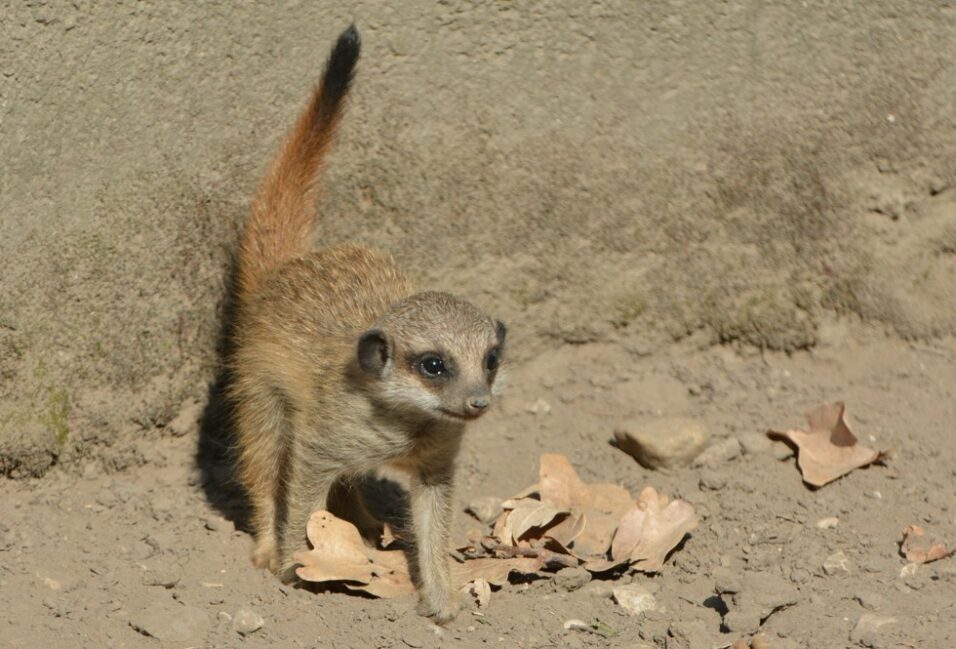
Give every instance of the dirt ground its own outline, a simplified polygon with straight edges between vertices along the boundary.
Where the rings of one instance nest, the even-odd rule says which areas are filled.
[[[956,7],[938,2],[743,2],[331,3],[17,3],[0,8],[0,611],[0,646],[221,647],[625,647],[713,649],[762,631],[773,649],[837,647],[942,648],[956,646],[956,558],[908,569],[898,550],[903,527],[917,522],[956,546],[956,79]],[[319,241],[358,240],[390,251],[421,285],[462,294],[509,323],[509,382],[502,402],[469,433],[461,461],[457,536],[476,524],[462,510],[476,496],[508,497],[535,481],[541,453],[566,453],[586,481],[619,483],[636,494],[646,485],[692,503],[703,519],[661,573],[579,583],[567,575],[517,581],[441,630],[413,614],[412,599],[383,601],[287,588],[251,567],[241,496],[233,486],[215,408],[220,330],[235,234],[265,162],[303,100],[335,35],[354,18],[365,40],[356,88],[329,170]],[[785,445],[765,440],[766,429],[800,427],[808,407],[843,399],[862,442],[888,452],[888,459],[815,491],[806,488]],[[702,465],[665,472],[646,470],[608,442],[621,421],[690,416],[707,429],[718,452]],[[629,617],[609,591],[628,580],[655,592],[658,609]],[[894,619],[877,629],[856,628],[864,616]],[[595,624],[600,633],[563,628],[572,618]]]
[[[92,462],[78,475],[56,470],[42,479],[5,483],[0,508],[2,646],[219,647],[240,646],[341,647],[720,647],[760,630],[775,649],[861,646],[849,637],[862,614],[889,616],[897,621],[862,639],[874,647],[951,647],[956,640],[956,560],[940,560],[905,576],[898,546],[904,526],[916,522],[951,540],[956,539],[956,443],[950,429],[956,413],[956,341],[947,338],[931,346],[909,344],[865,328],[833,321],[814,350],[791,355],[737,350],[692,340],[649,355],[628,351],[626,344],[566,346],[513,369],[506,401],[469,433],[462,459],[457,538],[476,523],[460,510],[475,496],[510,496],[536,480],[538,453],[549,450],[570,456],[585,480],[617,482],[636,493],[647,484],[693,503],[702,517],[701,525],[673,555],[663,574],[593,582],[576,590],[554,577],[505,586],[481,612],[470,607],[441,631],[413,613],[413,599],[373,600],[338,594],[320,594],[284,587],[249,564],[251,537],[231,522],[237,502],[212,476],[221,471],[213,464],[205,474],[194,467],[195,429],[178,439],[146,434],[136,445],[151,461],[124,472],[103,472]],[[835,396],[846,400],[854,426],[866,443],[893,453],[887,464],[860,470],[816,492],[803,486],[793,460],[760,434],[768,427],[802,426],[804,408]],[[737,439],[743,447],[704,466],[663,473],[646,470],[607,442],[617,420],[666,414],[690,415],[706,425],[717,444]],[[610,596],[610,587],[631,581],[656,589],[658,610],[630,618]],[[265,620],[261,629],[243,638],[232,623],[243,608]],[[562,628],[571,619],[603,622],[614,634],[608,637]],[[837,551],[847,556],[846,569],[827,574],[823,563]],[[836,526],[820,529],[818,521],[836,516]]]

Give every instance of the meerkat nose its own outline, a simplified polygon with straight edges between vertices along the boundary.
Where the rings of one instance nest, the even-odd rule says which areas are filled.
[[[489,404],[489,400],[485,397],[473,397],[468,400],[467,407],[470,413],[475,414],[479,414],[487,408]]]

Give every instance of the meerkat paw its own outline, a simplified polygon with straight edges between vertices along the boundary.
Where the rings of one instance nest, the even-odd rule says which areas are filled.
[[[452,592],[441,596],[422,596],[417,609],[419,614],[432,619],[436,624],[443,625],[453,620],[457,615],[460,609],[460,602],[456,593]]]
[[[274,575],[278,572],[280,565],[277,546],[275,540],[270,538],[264,538],[257,542],[252,558],[254,564],[257,568],[270,570]]]

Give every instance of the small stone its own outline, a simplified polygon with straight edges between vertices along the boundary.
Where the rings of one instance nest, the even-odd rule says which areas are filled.
[[[590,632],[591,628],[588,624],[581,620],[575,619],[569,619],[563,623],[563,628],[566,630],[574,630]]]
[[[814,525],[819,529],[831,529],[837,527],[839,523],[839,519],[836,517],[828,517],[818,520]]]
[[[640,615],[647,611],[657,610],[657,601],[653,594],[641,587],[633,584],[629,585],[621,586],[613,589],[613,594],[615,601],[631,615],[634,616]]]
[[[898,621],[896,617],[881,616],[865,613],[859,619],[850,633],[849,639],[857,644],[875,649],[879,646],[879,638],[882,628],[888,625],[897,623]]]
[[[141,633],[163,641],[190,644],[200,644],[204,638],[206,631],[210,624],[209,618],[203,610],[170,602],[154,606],[143,612],[130,616],[129,625]]]
[[[763,434],[757,433],[746,433],[741,436],[739,440],[743,453],[747,455],[760,455],[770,453],[774,445],[772,441]]]
[[[812,576],[808,570],[801,568],[794,568],[790,573],[789,577],[791,582],[798,584],[803,584],[809,582]]]
[[[663,418],[649,421],[629,421],[622,424],[614,431],[614,437],[618,447],[635,458],[644,468],[655,469],[682,467],[691,463],[706,446],[709,436],[703,425],[696,420],[685,418]]]
[[[593,597],[602,598],[610,598],[613,594],[614,587],[612,583],[604,580],[593,580],[579,590],[582,593]]]
[[[199,423],[202,413],[203,405],[193,400],[187,400],[182,406],[179,412],[176,416],[167,426],[171,433],[179,437],[199,430]]]
[[[690,649],[712,649],[713,645],[713,632],[701,621],[680,621],[671,625],[668,630],[668,634],[674,641],[666,645]]]
[[[503,510],[501,504],[503,500],[493,497],[481,497],[473,500],[467,504],[465,511],[473,516],[479,521],[486,524],[496,520]]]
[[[174,587],[180,582],[182,575],[182,569],[176,566],[158,568],[154,570],[147,570],[143,576],[143,583],[147,586],[157,586],[169,589]]]
[[[719,569],[715,575],[715,584],[714,589],[717,594],[731,594],[740,592],[743,587],[741,578],[738,574],[725,569]]]
[[[570,567],[561,570],[553,576],[552,581],[557,589],[569,592],[578,590],[585,586],[591,581],[592,577],[590,572],[583,568],[577,567]]]
[[[775,460],[782,461],[787,459],[795,455],[795,452],[793,448],[787,444],[782,442],[774,444],[773,445],[771,450],[772,456]]]
[[[233,617],[232,625],[234,630],[241,635],[249,635],[261,629],[264,624],[264,619],[252,610],[245,608],[239,608]]]
[[[207,530],[215,532],[221,530],[226,522],[224,518],[212,516],[204,519],[204,526]]]
[[[717,491],[725,487],[727,482],[727,478],[723,473],[712,470],[708,470],[702,474],[699,483],[700,488],[706,490]]]
[[[551,411],[551,407],[550,403],[543,399],[538,399],[534,402],[526,407],[526,411],[535,415],[548,415]]]
[[[850,572],[850,560],[842,550],[828,556],[823,563],[823,570],[828,576],[841,575],[848,575]]]
[[[715,468],[723,465],[739,456],[742,449],[739,441],[735,438],[728,438],[710,446],[699,455],[693,462],[693,466],[698,467],[710,467]]]
[[[873,611],[880,609],[885,605],[884,599],[878,594],[870,592],[860,592],[855,595],[854,599],[859,602],[863,608]]]

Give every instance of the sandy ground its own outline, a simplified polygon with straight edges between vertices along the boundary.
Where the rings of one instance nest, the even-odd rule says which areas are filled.
[[[636,493],[647,484],[693,503],[704,520],[657,576],[627,575],[613,581],[596,580],[579,589],[549,575],[503,587],[480,612],[469,608],[443,630],[414,615],[412,599],[380,600],[287,588],[249,564],[251,537],[232,523],[238,504],[226,487],[203,478],[224,472],[215,466],[196,468],[196,429],[176,439],[147,436],[136,444],[148,462],[124,472],[103,474],[91,462],[81,477],[57,470],[41,480],[3,483],[0,501],[0,606],[5,613],[0,634],[3,646],[220,647],[241,646],[348,647],[721,647],[760,631],[774,649],[867,646],[884,648],[949,647],[956,641],[956,560],[941,560],[906,574],[898,546],[904,526],[915,522],[956,541],[956,442],[953,437],[956,340],[914,346],[859,326],[833,321],[815,351],[790,356],[687,343],[646,355],[629,351],[626,344],[568,346],[513,369],[507,399],[470,433],[461,462],[460,510],[472,497],[508,496],[535,481],[538,454],[557,451],[571,458],[586,481],[614,481]],[[761,434],[769,427],[802,426],[804,409],[833,398],[844,399],[862,441],[892,454],[886,465],[862,469],[815,492],[805,487],[783,445],[767,443]],[[717,444],[743,445],[703,466],[662,473],[646,470],[607,442],[616,423],[630,418],[687,415],[703,423]],[[656,590],[658,610],[630,617],[609,595],[612,587],[629,581]],[[236,614],[245,609],[264,619],[262,628],[244,637],[235,630]],[[868,614],[895,619],[874,633],[850,636],[861,617]],[[611,637],[562,628],[569,619],[604,623]],[[846,554],[846,570],[824,571],[824,562],[837,551]],[[459,538],[475,523],[459,510],[456,527]],[[839,522],[823,529],[816,523],[832,516]]]

